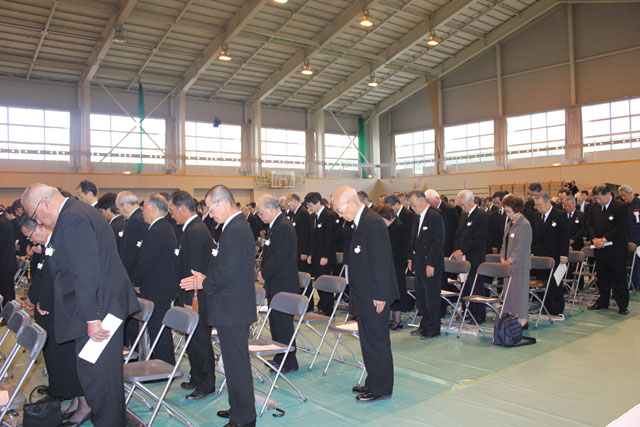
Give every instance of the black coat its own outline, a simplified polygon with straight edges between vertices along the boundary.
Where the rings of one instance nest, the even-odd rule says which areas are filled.
[[[113,218],[109,223],[114,233],[116,239],[116,243],[119,250],[120,250],[120,246],[122,238],[121,236],[124,234],[124,230],[126,223],[126,221],[122,215],[118,215]]]
[[[550,257],[554,259],[556,267],[559,263],[560,257],[568,257],[569,247],[569,231],[566,213],[556,208],[552,208],[545,222],[542,222],[542,216],[539,212],[534,216],[533,231],[532,255]]]
[[[297,269],[297,253],[296,234],[293,226],[284,213],[282,213],[276,218],[272,227],[267,230],[261,265],[261,273],[265,283],[264,288],[270,298],[281,292],[299,293],[299,285]]]
[[[178,255],[176,266],[176,273],[179,280],[192,275],[192,270],[205,274],[211,257],[211,252],[214,246],[211,235],[204,222],[197,215],[187,226],[182,234],[179,242]],[[181,298],[181,302],[188,305],[192,305],[193,295],[193,291],[186,291],[178,290],[179,294]],[[207,300],[201,297],[202,293],[199,293],[198,302]]]
[[[402,292],[406,292],[406,278],[405,273],[407,262],[409,258],[409,253],[407,243],[411,238],[410,229],[404,226],[400,219],[395,219],[387,228],[390,241],[396,279],[399,286],[400,297],[402,300]],[[403,311],[407,307],[402,307]]]
[[[436,268],[444,269],[444,259],[445,225],[442,217],[438,209],[428,208],[418,234],[418,227],[420,219],[418,214],[416,218],[416,224],[414,229],[412,238],[413,242],[413,250],[411,256],[414,271],[418,274],[422,275],[426,275],[426,267],[429,266]]]
[[[613,199],[610,203],[608,208],[603,212],[601,206],[594,204],[589,208],[588,222],[588,229],[589,239],[600,238],[604,237],[608,241],[613,242],[614,245],[595,250],[596,259],[626,258],[628,251],[627,217],[628,213],[627,208],[623,203]]]
[[[291,222],[295,230],[297,238],[297,250],[298,260],[300,255],[311,255],[311,243],[312,219],[309,213],[305,207],[301,205],[296,212],[291,215]]]
[[[584,244],[584,240],[582,239],[586,236],[587,230],[587,219],[585,214],[577,209],[576,208],[571,216],[567,215],[568,221],[569,235],[569,239],[574,240],[574,243],[570,245],[572,250],[579,251],[583,248]]]
[[[96,209],[80,201],[69,198],[62,208],[53,231],[49,246],[45,251],[54,285],[55,322],[56,340],[60,343],[87,336],[87,321],[100,320],[110,313],[122,320],[140,309],[129,279],[119,258],[112,229]]]
[[[163,216],[150,226],[141,245],[138,262],[133,271],[132,279],[135,284],[140,287],[140,297],[144,298],[157,303],[164,303],[176,299],[178,288],[178,278],[176,272],[176,256],[175,251],[178,246],[176,237],[173,228]]]
[[[445,229],[444,257],[449,257],[453,252],[455,247],[456,233],[459,221],[459,216],[456,210],[447,203],[442,200],[438,209],[444,221]]]
[[[334,245],[335,229],[336,223],[334,214],[325,207],[321,213],[319,218],[315,213],[312,217],[313,229],[311,239],[311,248],[312,264],[314,268],[313,274],[316,278],[322,274],[330,274],[331,268],[334,263],[336,258]],[[320,258],[327,258],[329,263],[325,266],[319,266]]]
[[[208,325],[213,326],[227,326],[248,325],[256,321],[255,276],[255,243],[251,229],[242,213],[238,213],[227,225],[221,233],[218,248],[212,251],[212,258],[209,263],[206,278],[203,283],[203,289],[207,298],[208,316]]]
[[[372,210],[365,207],[359,220],[359,224],[355,229],[350,243],[349,270],[350,303],[349,308],[350,312],[357,316],[376,313],[372,300],[385,301],[389,304],[398,299],[399,295],[395,271],[393,267],[393,259],[390,240],[386,225],[381,217]]]
[[[260,232],[266,229],[266,225],[257,215],[257,214],[250,213],[246,218],[251,228],[254,238],[254,240],[257,240],[260,234]]]
[[[119,250],[122,262],[129,276],[132,277],[133,271],[137,264],[140,253],[140,248],[137,243],[143,241],[148,228],[147,224],[144,221],[142,212],[138,207],[130,216],[125,225],[121,238]]]
[[[472,267],[476,267],[486,260],[486,253],[485,249],[488,236],[489,226],[489,214],[477,207],[468,216],[464,211],[461,215],[456,233],[456,241],[455,250],[461,250]]]
[[[18,267],[16,258],[15,243],[16,238],[14,232],[14,228],[12,223],[3,212],[0,216],[0,271],[7,273],[14,273],[17,271]]]
[[[487,240],[490,242],[489,249],[493,248],[497,248],[499,254],[502,246],[505,228],[507,219],[507,215],[504,213],[504,209],[500,214],[500,208],[495,208],[497,209],[490,214],[490,234]]]

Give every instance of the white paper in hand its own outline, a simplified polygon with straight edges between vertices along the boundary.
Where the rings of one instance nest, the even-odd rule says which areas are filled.
[[[561,287],[562,279],[563,279],[568,268],[567,264],[559,264],[554,274],[554,277],[557,285]]]
[[[638,248],[637,246],[636,252],[636,256],[640,257],[640,245]]]
[[[604,244],[604,247],[612,246],[613,244],[613,242],[609,241]],[[590,248],[593,249],[599,249],[601,248],[597,248],[595,245],[591,245]]]
[[[111,314],[107,314],[107,315],[102,322],[102,328],[108,330],[110,334],[109,338],[103,341],[99,342],[94,341],[91,339],[85,344],[78,356],[80,358],[90,363],[95,364],[99,357],[102,353],[118,328],[122,323],[122,319],[120,319]]]

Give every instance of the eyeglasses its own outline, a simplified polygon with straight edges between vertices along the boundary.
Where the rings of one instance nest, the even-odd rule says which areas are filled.
[[[40,199],[38,203],[37,203],[33,213],[30,217],[31,220],[37,222],[36,218],[36,214],[39,207],[42,201],[42,199]]]
[[[31,240],[34,233],[37,227],[37,226],[33,228],[28,236],[27,235],[27,240],[31,241],[33,240]]]

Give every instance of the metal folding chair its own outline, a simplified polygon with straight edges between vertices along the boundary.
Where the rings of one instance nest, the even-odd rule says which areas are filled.
[[[540,303],[540,307],[536,316],[536,322],[534,328],[537,328],[543,310],[545,311],[551,323],[553,323],[553,319],[551,315],[544,305],[554,271],[555,265],[554,259],[550,257],[535,256],[531,255],[531,270],[541,270],[550,271],[546,283],[540,280],[530,279],[529,284],[529,310],[534,299]],[[544,292],[542,299],[539,297],[539,293]],[[563,286],[560,282],[557,286]]]
[[[124,380],[132,384],[126,399],[127,406],[136,389],[140,389],[157,403],[147,425],[152,426],[161,406],[173,417],[185,425],[192,427],[191,423],[187,417],[174,407],[165,402],[164,399],[172,383],[173,379],[182,376],[182,372],[179,367],[199,320],[199,315],[195,311],[180,307],[174,307],[167,311],[163,319],[162,325],[154,341],[147,358],[143,361],[132,362],[123,366]],[[185,333],[186,339],[176,360],[176,365],[171,365],[161,360],[150,358],[161,335],[166,327]],[[142,383],[149,381],[157,381],[166,380],[167,382],[160,396],[157,395]]]
[[[584,257],[583,252],[579,251],[569,251],[568,261],[570,268],[575,267],[571,278],[564,277],[563,284],[568,292],[571,304],[568,316],[572,316],[572,311],[577,300],[577,294],[582,276],[584,265],[583,261]],[[580,307],[581,307],[579,299],[578,301]]]
[[[511,280],[511,266],[508,264],[486,262],[479,265],[474,279],[470,295],[462,297],[462,300],[466,302],[466,306],[458,332],[457,337],[459,338],[465,323],[467,313],[469,312],[469,307],[471,303],[476,303],[483,304],[490,308],[498,317],[502,315],[504,307],[503,301],[507,297]],[[493,296],[487,297],[473,294],[479,276],[489,277],[495,279],[502,279],[506,281],[503,292],[501,296]],[[482,328],[471,315],[471,318],[479,329],[493,329],[491,328]],[[500,305],[500,310],[496,309],[496,305]]]
[[[638,257],[636,254],[637,246],[634,242],[628,242],[628,251],[630,255],[631,253],[632,259],[632,263],[630,267],[627,267],[628,277],[628,286],[629,290],[633,290],[635,294],[638,290],[633,287],[633,283],[632,281],[634,268]]]
[[[301,290],[301,295],[305,295],[308,288],[311,282],[311,276],[309,273],[303,272],[298,272],[299,285]]]
[[[415,307],[415,311],[408,326],[418,326],[416,322],[418,315],[418,310],[416,297],[415,292],[415,277],[411,276],[405,276],[406,286],[406,291],[409,296],[414,300]],[[409,316],[412,315],[408,312]]]
[[[355,338],[359,343],[359,333],[357,321],[348,321],[346,322],[329,324],[331,325],[329,327],[334,334],[335,338],[335,342],[333,348],[322,375],[326,376],[331,362],[334,360],[360,368],[361,372],[357,385],[360,385],[366,371],[366,368],[363,362],[358,358],[356,354],[342,339],[343,335],[347,334]],[[354,358],[355,362],[351,362],[347,360],[338,353],[339,357],[335,358],[334,356],[337,351],[338,344],[341,344],[351,355]]]
[[[501,292],[502,285],[499,281],[494,279],[491,283],[485,283],[485,289],[489,291],[490,295],[498,298]],[[499,254],[490,253],[492,254],[486,254],[485,262],[494,263],[501,263],[501,258]]]
[[[333,294],[339,294],[334,303],[332,312],[330,316],[312,312],[306,312],[301,315],[303,323],[313,331],[321,339],[316,347],[311,340],[304,335],[301,330],[300,335],[310,347],[306,349],[299,347],[302,351],[306,351],[311,352],[311,347],[313,347],[314,355],[308,370],[311,371],[320,352],[323,344],[325,342],[330,323],[333,321],[338,307],[340,303],[346,287],[346,278],[335,276],[323,275],[315,280],[314,290],[327,292]],[[315,327],[321,324],[327,324],[322,333]],[[294,316],[294,323],[301,319]],[[314,295],[312,291],[309,300]]]
[[[0,347],[4,343],[10,332],[13,332],[16,336],[19,331],[18,329],[15,329],[15,325],[10,325],[9,322],[14,313],[18,312],[21,308],[20,302],[13,300],[7,303],[0,314],[0,320],[7,320],[7,328],[4,334],[0,340]],[[5,360],[5,356],[4,353],[0,352],[0,361]],[[3,376],[0,382],[4,382],[8,379]]]
[[[598,298],[597,287],[595,286],[597,282],[595,251],[590,246],[586,246],[581,249],[583,256],[583,264],[582,275],[584,283],[582,290],[578,290],[577,295],[581,304],[589,304],[584,300],[589,300],[594,301]]]
[[[344,272],[345,274],[344,254],[343,252],[336,252],[336,263],[342,266],[338,276],[343,277],[345,277]]]
[[[13,425],[4,421],[5,416],[9,410],[14,410],[22,408],[27,401],[25,395],[20,391],[37,360],[45,343],[47,334],[42,327],[36,324],[25,326],[16,337],[16,342],[0,370],[0,375],[4,375],[15,360],[21,349],[29,353],[29,362],[22,376],[16,386],[1,386],[0,390],[7,392],[10,396],[7,402],[1,409],[0,419],[4,425]],[[26,316],[27,323],[29,318],[26,312],[21,311],[14,314],[15,315]]]
[[[30,254],[25,257],[17,257],[18,265],[18,269],[14,275],[14,286],[19,286],[21,283],[24,276],[27,272],[30,265],[32,255]]]
[[[271,301],[267,315],[263,321],[256,338],[248,341],[249,355],[257,358],[275,372],[275,376],[271,382],[269,390],[265,393],[266,397],[263,405],[259,413],[261,417],[275,388],[294,396],[298,397],[303,401],[307,400],[300,390],[281,372],[288,356],[292,349],[293,343],[299,331],[308,306],[308,299],[302,295],[285,292],[280,292],[274,296]],[[272,310],[291,315],[298,319],[292,336],[288,344],[283,344],[266,337],[261,336],[269,315]],[[275,367],[266,357],[283,353],[283,357],[278,367]],[[291,387],[295,390],[295,394],[276,386],[276,383],[280,377]],[[260,368],[252,361],[252,365],[255,370],[260,371]],[[268,374],[262,374],[267,378],[269,378]]]
[[[447,303],[453,310],[449,320],[447,328],[445,332],[447,335],[451,329],[453,321],[458,309],[463,289],[468,279],[468,274],[472,265],[467,261],[458,261],[445,258],[445,273],[452,274],[457,274],[459,278],[454,282],[450,282],[459,286],[459,289],[457,293],[452,291],[441,290],[441,298],[447,302]],[[455,297],[457,302],[454,305],[450,300]],[[464,274],[464,280],[459,276]]]
[[[140,354],[142,359],[145,359],[148,352],[148,348],[143,351],[138,349],[138,347],[143,347],[141,343],[145,334],[149,320],[153,313],[154,307],[154,302],[138,297],[137,299],[141,309],[131,316],[140,323],[139,331],[130,349],[123,350],[123,354],[125,358],[124,364],[126,364],[132,359],[138,359]]]

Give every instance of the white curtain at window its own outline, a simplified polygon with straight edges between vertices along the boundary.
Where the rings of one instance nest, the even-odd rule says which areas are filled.
[[[582,145],[583,141],[582,134],[582,119],[581,108],[578,106],[573,106],[566,109],[566,131],[565,154],[565,163],[570,164],[580,163],[583,158],[583,152]]]
[[[494,155],[495,163],[497,167],[503,167],[507,165],[507,121],[505,117],[498,117],[494,122]]]

